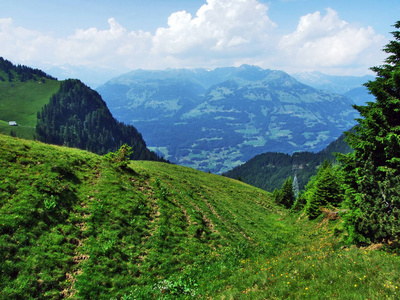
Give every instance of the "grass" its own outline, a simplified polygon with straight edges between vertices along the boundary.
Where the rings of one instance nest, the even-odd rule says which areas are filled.
[[[36,126],[37,118],[37,112],[41,111],[42,107],[49,102],[51,96],[58,91],[60,85],[60,81],[46,79],[45,82],[41,81],[32,81],[22,82],[18,81],[12,82],[4,81],[0,81],[0,133],[9,134],[12,129],[18,137],[32,139],[35,131],[34,127]],[[19,126],[8,126],[8,121],[16,121]]]
[[[133,161],[126,167],[119,167],[103,157],[80,150],[41,144],[0,135],[0,298],[21,299],[211,299],[398,299],[399,278],[398,271],[400,264],[397,254],[383,251],[344,246],[341,240],[342,230],[340,220],[330,221],[321,218],[311,222],[300,215],[293,215],[272,203],[269,193],[234,180],[180,166],[155,162]]]

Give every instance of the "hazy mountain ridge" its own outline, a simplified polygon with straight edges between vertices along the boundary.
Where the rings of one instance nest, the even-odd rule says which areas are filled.
[[[374,76],[368,75],[357,77],[359,76],[342,76],[328,75],[318,72],[302,72],[291,75],[299,81],[305,84],[320,90],[325,90],[343,95],[353,100],[355,104],[359,105],[363,105],[367,102],[374,101],[374,96],[371,95],[366,87],[362,86],[369,81],[374,79]]]
[[[291,75],[299,81],[314,88],[321,89],[340,94],[344,94],[355,88],[361,87],[365,83],[375,78],[371,75],[359,76],[344,76],[330,75],[324,74],[320,72],[302,72],[293,74]]]
[[[91,88],[94,89],[101,85],[108,80],[114,77],[122,74],[126,72],[126,70],[121,70],[117,71],[116,69],[107,68],[99,66],[90,66],[92,67],[84,66],[78,66],[67,64],[60,66],[45,65],[42,69],[47,73],[58,78],[60,80],[64,80],[73,78],[81,80],[83,82]]]
[[[257,67],[245,65],[240,67],[218,68],[211,71],[203,69],[185,69],[158,71],[137,70],[113,79],[97,89],[117,119],[137,127],[151,149],[158,151],[168,159],[174,162],[206,171],[224,172],[263,152],[276,152],[291,153],[297,151],[320,151],[343,132],[353,126],[356,113],[351,106],[353,102],[348,98],[325,91],[321,91],[301,83],[283,71],[267,70]]]

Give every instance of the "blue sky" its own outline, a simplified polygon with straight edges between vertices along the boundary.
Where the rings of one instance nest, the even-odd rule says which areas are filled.
[[[41,68],[58,67],[67,65],[85,68],[99,68],[110,70],[110,74],[141,68],[150,69],[238,66],[245,63],[272,69],[279,69],[291,73],[305,71],[320,71],[327,74],[344,75],[363,75],[369,73],[369,67],[380,64],[385,57],[381,49],[391,38],[392,25],[400,18],[400,0],[394,0],[220,0],[116,0],[112,1],[98,0],[0,0],[0,55],[13,62]]]

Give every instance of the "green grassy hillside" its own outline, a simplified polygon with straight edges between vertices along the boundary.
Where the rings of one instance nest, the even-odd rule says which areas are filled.
[[[41,110],[44,105],[48,103],[51,96],[59,90],[60,86],[60,82],[56,80],[46,79],[42,79],[40,80],[31,80],[23,82],[19,80],[10,81],[6,80],[4,81],[0,80],[0,133],[6,134],[10,134],[11,130],[19,137],[32,139],[35,132],[35,128],[37,120],[37,113]],[[8,125],[8,121],[16,121],[19,126],[14,126],[12,127]],[[5,72],[0,72],[2,78],[6,77]]]
[[[272,203],[269,193],[232,179],[161,162],[133,161],[126,167],[121,167],[104,157],[80,150],[49,145],[0,135],[0,298],[5,299],[224,299],[354,299],[381,298],[398,299],[400,276],[396,270],[400,267],[400,262],[397,255],[375,250],[342,247],[340,240],[340,220],[330,221],[321,218],[312,223],[297,215],[292,215]]]

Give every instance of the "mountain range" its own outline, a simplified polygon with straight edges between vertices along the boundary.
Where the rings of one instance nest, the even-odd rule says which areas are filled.
[[[120,121],[133,125],[141,132],[149,147],[170,161],[205,171],[223,173],[259,154],[266,152],[276,152],[291,153],[301,151],[318,152],[355,124],[356,112],[351,106],[354,102],[350,98],[324,90],[319,90],[304,84],[282,71],[264,69],[254,66],[244,65],[240,67],[217,68],[213,70],[199,69],[171,69],[160,71],[136,70],[112,79],[97,89],[113,114]]]

